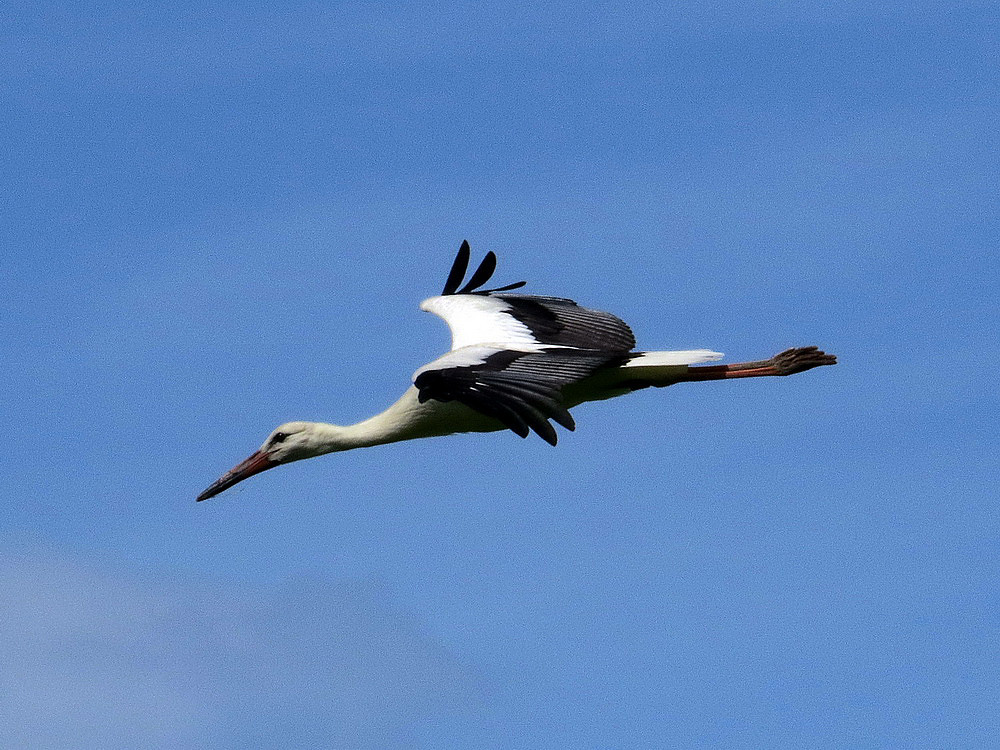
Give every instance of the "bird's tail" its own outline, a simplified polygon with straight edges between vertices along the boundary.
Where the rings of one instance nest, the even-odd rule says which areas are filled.
[[[717,360],[724,355],[708,350],[688,350],[629,353],[629,360],[620,366],[601,369],[594,375],[578,383],[569,385],[563,392],[563,399],[567,406],[571,407],[587,401],[601,400],[623,395],[642,388],[667,386],[680,381],[688,372],[688,365]]]
[[[639,368],[644,369],[665,366],[688,365],[697,364],[721,359],[724,354],[704,349],[697,350],[640,352],[635,355],[623,368]]]
[[[677,382],[687,371],[689,365],[715,361],[723,357],[723,354],[709,350],[701,349],[697,350],[641,352],[620,368],[619,373],[623,385],[633,384],[633,387],[666,386]]]

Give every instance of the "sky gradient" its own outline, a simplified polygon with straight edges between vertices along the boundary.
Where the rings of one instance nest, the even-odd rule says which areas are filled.
[[[993,3],[597,3],[180,4],[165,8],[140,3],[16,4],[1,13],[6,147],[0,157],[5,263],[0,278],[1,410],[8,429],[0,485],[7,506],[0,529],[0,743],[12,747],[661,748],[924,748],[989,746],[1000,731],[996,383],[998,189],[997,10]],[[461,240],[500,256],[496,283],[528,279],[526,292],[570,297],[629,321],[642,349],[713,348],[737,362],[812,343],[840,356],[840,365],[789,378],[681,385],[580,407],[557,448],[507,433],[412,442],[319,458],[267,472],[204,504],[193,497],[289,419],[354,423],[397,399],[415,369],[448,348],[448,329],[416,306],[439,291]]]

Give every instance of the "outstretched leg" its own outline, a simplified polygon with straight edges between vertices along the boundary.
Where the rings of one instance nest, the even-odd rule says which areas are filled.
[[[808,370],[820,366],[836,364],[836,357],[825,353],[814,346],[788,349],[767,360],[721,365],[689,367],[687,373],[677,378],[677,382],[685,382],[760,376],[785,376]]]

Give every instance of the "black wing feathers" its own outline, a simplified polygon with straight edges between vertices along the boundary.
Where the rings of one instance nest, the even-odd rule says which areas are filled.
[[[563,386],[579,381],[605,366],[622,362],[627,356],[620,353],[566,349],[547,349],[539,352],[499,351],[487,357],[482,364],[424,371],[415,380],[421,402],[431,399],[443,401],[458,401],[481,413],[496,419],[522,437],[526,437],[530,428],[553,446],[557,443],[557,436],[550,419],[570,430],[575,429],[575,421],[560,400]]]
[[[495,296],[510,305],[509,314],[528,328],[539,343],[618,352],[627,352],[634,348],[636,343],[633,333],[626,323],[610,313],[580,307],[571,300],[561,298],[510,294],[500,294]]]
[[[492,276],[496,268],[497,262],[496,255],[491,251],[489,251],[466,285],[456,293],[461,294],[468,293],[484,285]]]
[[[496,269],[497,259],[494,253],[489,251],[466,285],[459,289],[466,274],[471,253],[469,244],[467,240],[462,242],[441,295],[466,294],[478,294],[485,295],[499,291],[507,291],[525,286],[526,282],[522,281],[489,290],[479,290],[492,276]]]
[[[502,292],[520,288],[526,285],[527,281],[520,281],[492,289],[473,292],[476,294],[487,295],[496,292]]]
[[[470,258],[470,247],[468,241],[463,241],[456,256],[455,260],[447,278],[445,286],[442,295],[448,295],[455,294],[465,276]]]

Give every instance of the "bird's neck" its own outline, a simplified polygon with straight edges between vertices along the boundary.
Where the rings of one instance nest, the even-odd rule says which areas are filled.
[[[318,453],[327,453],[383,444],[426,436],[427,416],[432,410],[431,404],[419,404],[415,389],[410,388],[399,400],[383,412],[356,424],[344,426],[328,424],[317,424],[317,443]]]

